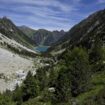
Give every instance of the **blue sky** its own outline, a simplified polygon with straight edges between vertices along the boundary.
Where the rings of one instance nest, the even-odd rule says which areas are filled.
[[[98,10],[104,9],[105,7],[105,0],[0,0],[0,17],[6,16],[12,20],[15,24],[19,26],[24,25],[28,26],[35,29],[40,29],[42,28],[50,30],[59,30],[63,29],[67,31],[68,30],[74,25],[81,21],[81,20],[85,18],[92,13]]]

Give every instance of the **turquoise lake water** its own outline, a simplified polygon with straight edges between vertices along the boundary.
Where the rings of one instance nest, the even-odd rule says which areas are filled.
[[[47,50],[50,46],[37,46],[36,48],[35,46],[35,50],[39,52],[46,52]]]

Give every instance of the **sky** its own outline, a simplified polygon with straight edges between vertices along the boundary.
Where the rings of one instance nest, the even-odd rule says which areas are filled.
[[[76,24],[82,20],[87,17],[91,14],[99,10],[101,10],[105,8],[105,0],[0,0],[0,17],[1,17],[5,16],[9,18],[18,26],[24,25],[30,27],[34,29],[39,29],[56,30],[63,30],[67,31]]]

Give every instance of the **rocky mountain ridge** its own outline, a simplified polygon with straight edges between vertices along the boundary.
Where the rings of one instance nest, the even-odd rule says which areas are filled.
[[[22,32],[23,30],[23,34],[24,33],[30,38],[38,45],[41,45],[50,46],[55,43],[62,37],[66,34],[65,33],[64,30],[59,31],[55,30],[57,31],[49,31],[44,29],[34,30],[26,26],[20,26],[19,28]]]

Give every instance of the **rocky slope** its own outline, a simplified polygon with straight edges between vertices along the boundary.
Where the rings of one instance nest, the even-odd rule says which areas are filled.
[[[16,84],[20,84],[25,77],[28,71],[31,70],[33,72],[35,72],[38,66],[35,67],[35,63],[36,64],[39,62],[34,63],[34,60],[38,61],[37,58],[38,53],[31,49],[35,46],[34,45],[33,42],[22,32],[8,19],[5,17],[1,19],[0,20],[0,84],[3,84],[1,85],[0,86],[0,92],[2,92],[8,89],[12,90]]]
[[[17,83],[18,84],[20,85],[25,78],[28,72],[29,71],[30,71],[34,74],[36,73],[36,69],[37,69],[46,65],[47,64],[42,64],[44,63],[40,61],[44,58],[42,57],[40,57],[38,53],[24,46],[12,39],[11,39],[4,35],[0,33],[0,84],[3,84],[1,85],[0,86],[0,92],[2,92],[6,90],[6,89],[13,90]]]
[[[14,25],[14,24],[11,20],[6,17],[2,17],[4,18],[0,18],[0,33],[4,34],[6,36],[11,39],[13,39],[19,43],[30,48],[34,48],[32,47],[35,46],[34,42],[21,31],[18,29],[16,25]]]
[[[15,85],[21,82],[21,79],[24,78],[25,74],[26,76],[27,71],[32,70],[34,65],[33,62],[33,60],[28,58],[20,57],[20,56],[9,51],[5,49],[1,48],[0,49],[0,84],[3,84],[1,85],[0,86],[0,91],[4,91],[4,90],[8,89],[12,90]],[[20,79],[18,75],[20,74]]]

